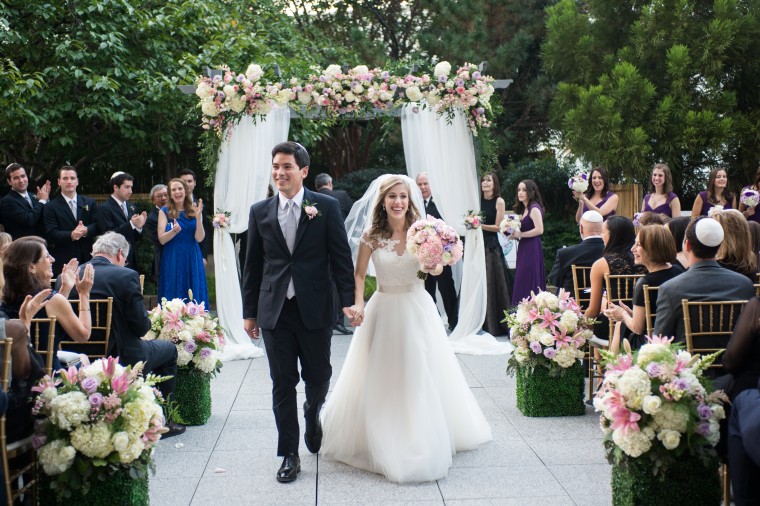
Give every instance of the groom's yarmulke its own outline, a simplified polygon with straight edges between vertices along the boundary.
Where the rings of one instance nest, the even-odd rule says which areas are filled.
[[[110,179],[112,180],[121,175],[125,173],[124,171],[117,171],[112,174]]]
[[[706,246],[711,247],[719,246],[724,238],[724,231],[721,225],[715,220],[711,218],[703,218],[696,223],[695,228],[695,234],[700,243]]]
[[[593,210],[588,211],[584,212],[581,218],[583,220],[590,223],[602,223],[603,219],[602,215],[598,212]]]

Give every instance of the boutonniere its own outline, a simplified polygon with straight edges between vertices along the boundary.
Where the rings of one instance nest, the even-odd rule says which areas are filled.
[[[89,205],[85,204],[86,205],[82,206],[85,211],[88,212],[89,212]]]
[[[134,214],[136,209],[134,205],[129,205],[128,208],[130,214]]]
[[[308,200],[303,199],[303,209],[307,216],[309,220],[310,220],[317,216],[321,216],[321,212],[316,208],[316,204],[311,204]]]

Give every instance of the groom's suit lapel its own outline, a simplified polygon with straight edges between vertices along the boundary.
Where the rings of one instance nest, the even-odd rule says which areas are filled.
[[[290,254],[284,235],[279,222],[278,215],[279,196],[276,194],[271,199],[271,201],[268,206],[268,212],[269,216],[268,218],[272,223],[272,227],[275,231],[274,235],[277,241],[286,254],[289,256]]]
[[[294,252],[295,252],[302,237],[307,227],[309,220],[304,209],[305,205],[302,201],[301,210],[301,214],[299,218],[298,227],[296,233],[296,237],[294,243]],[[313,204],[315,201],[313,193],[308,190],[309,189],[304,189],[304,201],[308,201]]]

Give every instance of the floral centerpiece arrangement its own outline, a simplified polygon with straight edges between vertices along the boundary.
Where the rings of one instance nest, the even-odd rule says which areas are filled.
[[[477,212],[469,209],[464,218],[464,225],[467,230],[471,230],[480,228],[484,220],[484,216],[482,212]]]
[[[218,229],[228,229],[230,225],[231,211],[223,211],[218,208],[213,216],[212,223],[213,228]]]
[[[211,415],[210,379],[222,368],[220,356],[225,344],[225,334],[217,319],[212,317],[202,304],[177,298],[170,300],[164,298],[159,305],[148,313],[151,323],[151,329],[145,337],[146,340],[158,339],[172,342],[177,347],[178,357],[178,373],[176,386],[171,401],[177,405],[178,421],[190,425],[197,425],[205,423]]]
[[[517,407],[527,416],[564,416],[584,413],[583,392],[584,369],[580,360],[584,357],[584,346],[593,333],[594,320],[585,318],[576,301],[563,289],[558,296],[544,290],[523,300],[513,312],[505,312],[505,320],[510,328],[510,339],[515,348],[509,359],[507,373],[517,375]]]
[[[508,237],[512,235],[516,231],[521,231],[521,217],[516,214],[506,213],[499,226],[500,231]]]
[[[717,477],[718,460],[714,448],[720,439],[719,422],[726,417],[722,403],[728,400],[722,391],[711,392],[703,373],[721,352],[701,358],[680,349],[669,339],[652,335],[638,351],[632,354],[628,342],[624,342],[625,353],[618,355],[602,352],[606,370],[603,383],[594,400],[595,409],[601,413],[600,424],[604,433],[608,459],[613,466],[613,496],[618,496],[617,504],[720,504],[720,490]]]
[[[760,192],[757,191],[749,187],[742,189],[740,197],[740,202],[749,208],[755,208],[760,202]]]
[[[32,412],[43,419],[36,428],[33,440],[42,469],[49,479],[49,486],[41,489],[42,503],[67,503],[106,504],[114,497],[124,497],[131,504],[148,504],[148,469],[152,467],[151,457],[153,448],[165,431],[161,395],[153,385],[165,379],[150,375],[142,377],[142,362],[126,368],[118,364],[117,358],[108,357],[81,368],[61,369],[56,380],[47,375],[33,390],[39,394]]]
[[[463,254],[463,244],[456,231],[442,220],[433,218],[419,219],[411,225],[407,232],[407,239],[406,248],[409,253],[417,258],[420,264],[419,279],[426,279],[428,274],[440,275],[445,265],[453,265],[461,259]]]
[[[572,191],[582,193],[586,192],[588,188],[589,182],[588,178],[588,174],[584,172],[580,172],[568,180],[568,186]]]

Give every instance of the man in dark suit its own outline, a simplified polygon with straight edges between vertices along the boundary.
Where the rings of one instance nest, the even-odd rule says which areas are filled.
[[[138,270],[136,259],[136,246],[141,237],[147,216],[146,211],[138,214],[135,206],[129,202],[132,194],[134,178],[130,174],[119,171],[112,175],[109,184],[113,194],[100,206],[96,217],[100,233],[111,231],[117,232],[126,238],[130,245],[129,257],[127,259],[127,266],[136,271]]]
[[[150,190],[150,197],[154,207],[148,215],[146,221],[144,229],[146,235],[153,245],[154,249],[154,254],[153,275],[158,279],[160,271],[161,254],[162,250],[162,245],[158,239],[158,214],[161,208],[167,205],[168,199],[168,187],[164,184],[157,184]]]
[[[58,183],[61,193],[44,206],[43,219],[45,230],[45,234],[50,252],[56,260],[53,266],[53,274],[57,277],[63,268],[71,259],[76,258],[81,264],[91,259],[92,244],[98,231],[97,223],[95,218],[97,205],[94,199],[77,193],[78,181],[77,169],[72,166],[64,166],[58,172]]]
[[[208,221],[205,215],[201,215],[201,220],[205,232],[204,238],[199,245],[201,250],[204,266],[205,267],[207,263],[207,257],[213,248],[212,241],[213,234],[209,227]],[[197,183],[195,174],[189,167],[178,171],[177,177],[187,184],[190,192],[191,201],[196,206],[198,202],[196,197],[193,193]]]
[[[760,384],[758,387],[741,392],[732,402],[731,414],[728,421],[728,460],[734,500],[736,505],[756,505],[760,503]]]
[[[436,301],[436,285],[441,294],[443,305],[447,315],[448,325],[450,330],[454,329],[458,322],[458,299],[452,273],[451,266],[444,266],[441,274],[437,276],[428,276],[425,281],[425,289],[430,294],[434,301]],[[427,173],[423,172],[416,176],[416,183],[422,193],[425,208],[424,213],[438,219],[442,218],[433,200]]]
[[[278,455],[285,458],[275,478],[281,482],[294,481],[300,469],[298,413],[296,399],[296,387],[299,382],[299,360],[305,385],[306,400],[304,404],[305,431],[304,438],[309,452],[317,453],[321,447],[322,433],[318,420],[319,411],[328,391],[332,370],[330,362],[330,346],[335,314],[331,293],[334,276],[344,314],[354,317],[350,308],[354,301],[354,284],[351,254],[338,202],[334,199],[305,189],[302,182],[308,173],[309,155],[304,147],[294,142],[284,142],[275,146],[272,152],[272,175],[279,191],[276,195],[252,206],[249,220],[247,253],[243,279],[243,299],[244,327],[249,336],[258,340],[260,327],[263,336],[273,383],[273,409],[278,430]]]
[[[653,331],[653,335],[675,336],[674,342],[685,342],[685,332],[682,303],[683,298],[692,301],[714,301],[749,300],[755,293],[753,283],[746,276],[721,267],[716,260],[717,252],[724,237],[723,227],[715,220],[704,216],[693,220],[687,227],[683,244],[683,250],[686,255],[689,266],[687,271],[664,283],[659,288],[655,323]]]
[[[128,241],[120,234],[113,232],[107,232],[95,241],[92,252],[93,258],[89,263],[94,269],[94,281],[91,293],[92,299],[104,299],[113,296],[112,329],[112,345],[108,355],[118,356],[121,365],[133,365],[140,361],[144,362],[144,374],[151,373],[163,376],[172,376],[169,380],[162,382],[157,385],[166,400],[170,401],[175,386],[177,370],[177,350],[175,345],[168,341],[158,340],[145,341],[141,338],[147,334],[151,326],[144,304],[137,272],[124,267],[130,248]],[[183,425],[169,421],[166,425],[170,431],[164,434],[164,438],[183,433],[186,429]]]
[[[586,211],[582,216],[578,226],[582,242],[576,245],[559,249],[556,254],[556,258],[549,276],[549,283],[557,287],[557,294],[561,288],[574,297],[574,289],[572,273],[572,266],[590,266],[597,260],[602,257],[604,243],[601,237],[603,222],[601,214],[596,211]]]
[[[11,190],[0,202],[0,213],[6,232],[10,234],[14,240],[22,237],[34,235],[44,237],[43,208],[49,198],[50,190],[50,181],[46,181],[42,187],[37,187],[36,196],[28,191],[28,178],[24,166],[17,163],[12,163],[6,167],[6,177]]]
[[[315,179],[315,187],[318,192],[332,197],[338,200],[343,218],[344,222],[350,212],[353,205],[353,201],[348,194],[348,193],[342,190],[335,190],[333,187],[332,177],[325,173],[319,173]]]

